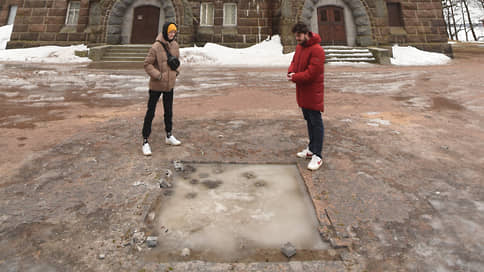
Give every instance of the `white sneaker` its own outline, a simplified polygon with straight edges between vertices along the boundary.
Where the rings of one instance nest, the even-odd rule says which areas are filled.
[[[297,153],[297,157],[302,158],[309,159],[311,158],[313,154],[309,149],[307,146],[305,149],[300,152]]]
[[[322,159],[316,155],[313,155],[312,158],[307,167],[310,170],[316,170],[320,168],[323,163]]]
[[[145,156],[151,156],[152,154],[150,146],[148,143],[144,143],[142,147],[142,151]]]
[[[176,146],[181,144],[182,143],[178,140],[172,135],[170,137],[165,139],[165,143],[169,145],[173,145]]]

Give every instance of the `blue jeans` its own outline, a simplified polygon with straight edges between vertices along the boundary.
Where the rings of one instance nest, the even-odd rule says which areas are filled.
[[[301,108],[303,113],[304,119],[306,120],[307,124],[309,140],[310,140],[308,147],[311,152],[321,158],[322,158],[321,153],[322,153],[324,133],[324,127],[322,117],[320,111],[312,110]]]

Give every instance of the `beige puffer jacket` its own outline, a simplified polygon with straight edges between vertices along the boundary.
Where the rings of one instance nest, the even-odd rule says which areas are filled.
[[[159,42],[155,42],[149,50],[148,54],[144,62],[144,68],[146,72],[150,77],[149,88],[154,91],[169,91],[174,88],[177,75],[179,71],[180,67],[175,71],[171,70],[167,63],[167,56],[166,52],[164,48]],[[174,40],[171,42],[167,42],[164,38],[162,32],[157,36],[156,40],[164,43],[171,54],[179,58],[179,47],[178,43]]]

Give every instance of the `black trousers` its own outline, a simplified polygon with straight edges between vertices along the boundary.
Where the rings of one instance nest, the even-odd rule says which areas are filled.
[[[172,130],[173,102],[173,89],[169,90],[171,91],[165,92],[155,91],[149,90],[149,97],[146,114],[144,120],[143,128],[142,132],[143,138],[148,138],[151,133],[152,121],[155,115],[156,106],[161,95],[163,95],[162,99],[163,101],[164,115],[165,131],[170,134]]]
[[[322,117],[320,111],[311,110],[302,108],[303,116],[307,123],[308,133],[309,139],[310,141],[308,146],[310,151],[315,154],[322,159],[321,153],[322,153],[324,133],[324,127]]]

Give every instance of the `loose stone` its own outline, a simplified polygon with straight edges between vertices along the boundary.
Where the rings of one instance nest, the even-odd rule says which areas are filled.
[[[285,244],[284,245],[281,249],[281,251],[288,259],[296,254],[296,250],[294,246],[289,242]]]

